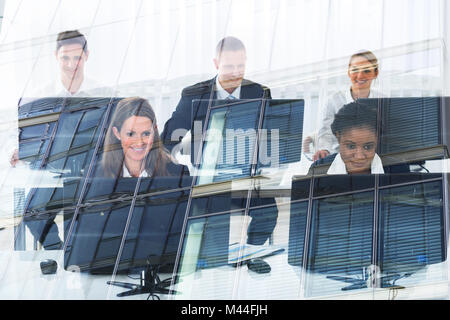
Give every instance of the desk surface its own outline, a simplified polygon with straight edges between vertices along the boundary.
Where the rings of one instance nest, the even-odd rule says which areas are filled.
[[[118,275],[114,278],[110,275],[93,275],[86,273],[72,272],[63,269],[63,256],[62,251],[55,250],[53,251],[16,251],[0,252],[0,299],[36,299],[65,300],[118,299],[137,299],[144,300],[148,298],[148,294],[144,294],[121,298],[116,295],[129,289],[108,285],[106,282],[112,280],[138,284],[140,279],[133,279],[139,275]],[[48,275],[42,274],[40,267],[40,262],[46,259],[52,259],[58,262],[58,268],[56,274]],[[171,299],[169,295],[160,294],[159,296],[161,300]],[[168,274],[161,274],[161,280],[171,276]]]

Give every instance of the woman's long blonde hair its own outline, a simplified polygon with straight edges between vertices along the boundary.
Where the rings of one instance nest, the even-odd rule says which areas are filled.
[[[120,100],[116,107],[105,137],[103,156],[101,163],[105,176],[112,177],[119,177],[122,173],[124,158],[124,153],[121,145],[121,141],[114,135],[113,127],[120,131],[123,124],[127,119],[134,116],[146,117],[152,121],[154,133],[153,142],[151,149],[145,159],[144,170],[151,176],[161,176],[168,175],[166,166],[171,160],[171,156],[162,144],[156,124],[156,117],[153,109],[147,100],[139,97],[133,97]]]

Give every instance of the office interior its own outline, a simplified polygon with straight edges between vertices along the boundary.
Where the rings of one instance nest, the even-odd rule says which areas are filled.
[[[2,107],[0,134],[2,138],[0,192],[0,299],[231,299],[279,300],[352,299],[385,300],[449,299],[448,234],[449,111],[450,106],[449,27],[450,4],[446,0],[358,1],[319,0],[313,1],[265,0],[119,1],[17,1],[1,0],[0,38]],[[101,179],[94,176],[102,157],[104,137],[116,105],[124,98],[143,97],[154,109],[160,134],[176,107],[184,87],[215,77],[214,59],[216,43],[225,36],[236,36],[245,44],[247,56],[245,78],[269,87],[272,99],[232,102],[215,101],[205,128],[200,146],[204,161],[193,167],[188,154],[176,153],[177,161],[185,167],[173,177],[164,179]],[[349,56],[362,50],[371,50],[378,59],[379,72],[371,87],[382,95],[363,101],[377,109],[378,154],[385,166],[406,165],[408,172],[360,175],[309,174],[317,136],[330,94],[349,89]],[[39,95],[42,86],[59,78],[54,41],[60,31],[76,29],[85,35],[90,46],[85,72],[112,92],[107,96],[65,98]],[[61,243],[55,249],[38,242],[28,224],[44,224],[53,220]],[[245,131],[232,144],[232,163],[227,162],[226,125]],[[141,291],[128,296],[122,294],[145,281],[162,280],[161,291]],[[9,150],[18,148],[20,163],[11,168]],[[275,131],[278,135],[277,155],[269,142]],[[303,143],[308,136],[313,140],[308,146]],[[260,151],[269,158],[262,162]],[[257,220],[262,230],[254,231]],[[111,281],[132,284],[127,287]]]

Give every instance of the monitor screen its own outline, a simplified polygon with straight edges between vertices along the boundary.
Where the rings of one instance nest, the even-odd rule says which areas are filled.
[[[72,195],[72,202],[76,203],[81,194],[82,187],[90,167],[95,162],[96,152],[102,145],[104,131],[108,122],[108,117],[121,98],[43,98],[29,101],[22,100],[19,106],[19,157],[22,169],[27,171],[27,188],[22,192],[23,206],[17,214],[23,214],[25,223],[29,228],[34,237],[35,241],[39,240],[45,249],[58,248],[58,243],[46,243],[45,219],[53,220],[56,214],[64,207],[71,204],[63,200],[63,179],[68,184],[70,179],[70,188]],[[29,246],[20,241],[16,241],[15,250],[24,250]],[[66,195],[70,193],[66,187]],[[49,218],[48,211],[52,211]]]
[[[442,97],[401,97],[395,98],[362,99],[358,100],[363,103],[375,106],[379,109],[379,151],[380,155],[418,150],[444,144],[442,133],[441,119],[444,120],[441,110],[442,101]]]
[[[306,177],[295,177],[292,182],[292,201],[290,205],[290,214],[288,260],[289,265],[306,268],[310,276],[307,280],[310,295],[331,294],[336,283],[340,283],[341,290],[357,289],[366,287],[364,274],[373,263],[379,268],[381,287],[391,287],[396,280],[418,274],[428,265],[443,262],[446,258],[445,241],[442,226],[444,213],[442,204],[443,196],[442,181],[434,174],[428,174],[428,180],[423,181],[426,174],[408,173],[411,177],[408,184],[391,177],[397,174],[373,175],[339,175],[316,177],[311,179],[313,193],[307,197],[304,192],[297,192],[304,188]],[[326,277],[311,276],[321,274]],[[360,285],[355,284],[362,278]]]
[[[304,108],[304,101],[300,99],[289,100],[281,99],[255,99],[251,100],[215,100],[209,112],[203,137],[197,184],[198,185],[217,182],[227,181],[259,175],[284,167],[293,162],[299,162],[301,158]]]
[[[150,256],[158,259],[161,265],[161,271],[171,272],[174,266],[178,248],[190,190],[181,189],[153,193],[149,195],[134,196],[136,185],[159,185],[164,186],[178,182],[179,177],[158,177],[156,178],[142,178],[137,182],[137,178],[103,179],[97,180],[104,187],[93,190],[92,197],[76,208],[71,210],[65,210],[64,215],[66,245],[64,253],[64,269],[72,269],[76,266],[81,271],[88,271],[92,273],[100,273],[127,272],[145,267]]]

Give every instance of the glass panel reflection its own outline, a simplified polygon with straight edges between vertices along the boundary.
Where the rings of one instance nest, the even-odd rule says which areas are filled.
[[[55,122],[51,122],[43,124],[28,126],[24,127],[20,129],[19,138],[19,142],[20,146],[19,151],[19,159],[27,163],[32,169],[36,169],[40,168],[42,162],[45,154],[47,151],[50,139],[52,135],[55,126]]]
[[[39,116],[45,115],[61,111],[63,107],[66,102],[66,98],[53,98],[31,99],[23,98],[19,103],[19,119],[24,119]]]
[[[192,181],[192,177],[189,176],[187,171],[184,171],[185,167],[179,166],[179,171],[174,173],[174,175],[164,176],[156,176],[149,178],[120,177],[112,178],[96,176],[95,171],[86,184],[86,191],[82,201],[87,202],[97,202],[112,199],[118,196],[123,197],[137,195],[141,195],[153,193],[166,192],[170,190],[174,190],[186,188],[186,185],[191,185]],[[137,187],[138,181],[139,183],[138,189]]]
[[[301,270],[288,264],[289,255],[288,248],[291,237],[292,216],[289,215],[290,205],[278,203],[278,205],[248,210],[251,218],[251,223],[247,230],[247,243],[240,246],[241,250],[238,256],[242,265],[237,271],[239,276],[239,281],[235,293],[237,299],[294,299],[299,297],[300,291],[300,282]],[[297,235],[304,234],[304,230],[295,230]],[[230,251],[230,261],[231,259],[231,249]]]
[[[229,264],[229,254],[230,246],[238,244],[242,242],[242,229],[245,221],[244,212],[239,213],[225,214],[204,218],[197,218],[189,221],[186,229],[178,272],[180,276],[180,280],[176,287],[176,290],[182,292],[181,299],[185,298],[194,299],[228,299],[232,297],[236,279],[236,269]]]
[[[126,274],[135,272],[139,272],[147,266],[149,257],[156,256],[162,267],[160,271],[171,273],[173,269],[185,214],[188,195],[187,191],[181,191],[138,199],[134,205],[131,199],[117,199],[99,204],[81,208],[73,221],[75,211],[65,214],[65,226],[67,238],[67,247],[65,253],[65,269],[76,266],[82,271],[88,271],[92,273],[111,274],[115,271]]]
[[[290,226],[289,203],[250,209],[248,215],[244,215],[244,211],[234,213],[214,215],[203,218],[193,218],[188,221],[178,272],[181,280],[177,285],[176,290],[182,292],[180,298],[205,299],[279,299],[297,297],[300,289],[300,270],[288,264],[288,243],[290,239]]]
[[[314,201],[308,257],[306,292],[306,296],[323,296],[341,293],[348,290],[366,288],[366,270],[372,263],[374,200],[374,192],[366,192],[352,195],[332,197]]]
[[[120,271],[126,266],[138,272],[147,267],[149,259],[153,259],[152,262],[158,264],[159,272],[172,274],[175,263],[176,255],[178,250],[182,228],[184,220],[189,193],[186,190],[173,193],[169,193],[137,199],[133,210],[129,224],[124,234],[125,240],[123,250],[118,262]]]
[[[444,275],[440,269],[433,266],[445,260],[446,254],[446,249],[444,241],[444,235],[442,185],[441,181],[417,184],[389,189],[380,191],[380,246],[379,254],[380,266],[383,276],[382,287],[388,287],[394,284],[408,286],[426,281],[441,280]]]
[[[197,184],[202,184],[235,179],[250,176],[253,162],[261,104],[261,100],[256,101],[242,102],[212,109],[209,119],[207,131],[202,151],[202,156]]]
[[[383,153],[403,151],[429,147],[438,145],[442,143],[442,139],[440,121],[440,116],[441,98],[434,97],[432,98],[404,98],[390,99],[382,104],[381,144]],[[403,116],[408,113],[408,117]]]
[[[304,249],[306,233],[307,222],[308,208],[308,201],[302,202],[292,203],[290,209],[289,239],[288,256],[288,261],[290,265],[303,267]]]
[[[432,147],[442,144],[443,140],[440,123],[442,98],[438,97],[412,97],[410,98],[392,98],[370,99],[360,99],[361,102],[373,105],[379,108],[381,113],[380,136],[380,154],[395,153]],[[405,117],[406,113],[409,116]]]
[[[414,182],[418,182],[426,180],[433,179],[441,178],[442,173],[431,173],[427,166],[427,161],[416,161],[405,164],[388,166],[387,170],[391,174],[380,175],[379,186],[385,186],[405,183]],[[413,169],[409,172],[411,170],[404,171],[405,166]],[[438,161],[437,159],[434,161]]]
[[[265,168],[276,168],[291,163],[300,161],[302,146],[302,139],[304,108],[304,100],[266,100],[265,105],[265,110],[262,128],[260,135],[258,155],[258,164],[256,172],[258,174],[262,173]]]
[[[111,203],[103,205],[84,208],[75,213],[65,212],[65,234],[67,245],[64,255],[65,260],[64,267],[67,269],[76,266],[82,271],[100,272],[111,273],[115,264],[117,256],[117,251],[120,244],[130,209],[131,201],[120,201],[122,202]],[[72,232],[69,231],[73,222]]]
[[[31,169],[30,176],[36,176],[29,185],[29,190],[25,190],[25,201],[24,214],[27,218],[24,222],[34,237],[34,241],[40,242],[46,250],[50,248],[45,240],[46,236],[53,237],[56,231],[63,228],[52,225],[57,209],[62,209],[63,205],[71,205],[75,204],[80,195],[82,179],[87,171],[93,157],[102,129],[106,112],[115,102],[108,98],[68,98],[64,99],[54,98],[43,99],[44,107],[32,101],[29,105],[23,105],[19,111],[27,121],[45,122],[49,116],[56,117],[57,121],[39,124],[22,128],[20,133],[19,158]],[[64,198],[63,183],[71,184],[71,191],[66,193],[66,198]],[[28,116],[36,116],[35,108],[40,116],[43,109],[47,115],[43,118],[39,117],[32,119]],[[46,216],[50,219],[44,228],[40,227],[43,223],[41,219]],[[35,145],[34,150],[30,148],[39,138],[44,144]],[[23,250],[24,246],[22,242],[16,245],[16,249]],[[50,113],[60,110],[60,114]],[[36,218],[40,223],[32,221]]]
[[[375,183],[376,175],[371,175],[358,174],[356,175],[330,175],[324,176],[314,179],[314,197],[330,195],[342,193],[359,191],[367,189],[371,189],[375,188]]]
[[[235,210],[244,210],[246,206],[248,194],[248,191],[234,191],[218,194],[195,197],[192,198],[189,216],[197,216],[209,214],[214,213],[220,213],[227,212]]]

